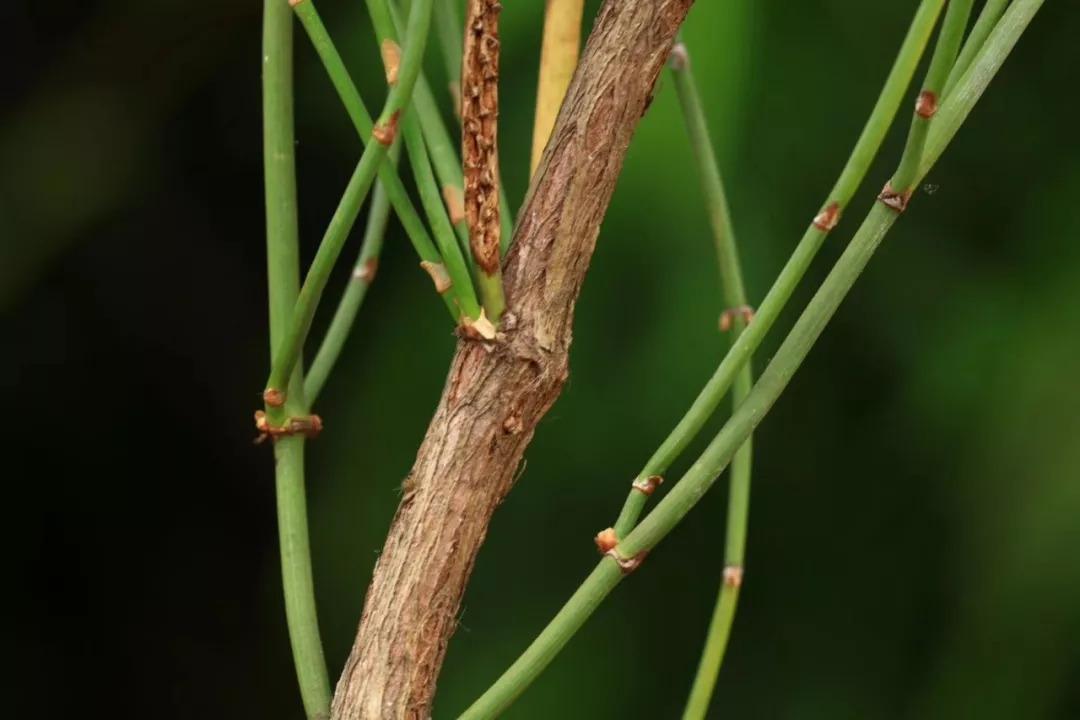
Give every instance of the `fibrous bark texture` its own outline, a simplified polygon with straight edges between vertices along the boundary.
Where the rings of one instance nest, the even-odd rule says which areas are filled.
[[[461,340],[452,362],[441,400],[418,452],[366,598],[357,638],[338,684],[331,713],[335,719],[428,718],[436,681],[465,587],[492,513],[511,487],[536,425],[558,397],[567,376],[574,306],[631,137],[650,100],[654,84],[692,0],[607,0],[600,10],[549,143],[528,192],[504,271],[510,314],[496,343]]]
[[[462,153],[464,177],[464,200],[473,257],[486,274],[492,274],[498,269],[500,261],[500,229],[498,179],[497,124],[498,116],[499,40],[498,22],[501,4],[496,0],[468,0],[463,51],[462,84],[463,91],[461,112],[463,135]]]

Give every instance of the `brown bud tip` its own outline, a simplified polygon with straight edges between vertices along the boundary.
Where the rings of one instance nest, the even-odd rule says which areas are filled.
[[[745,324],[749,324],[752,320],[754,316],[754,309],[747,305],[743,305],[738,307],[724,310],[719,319],[719,328],[721,332],[727,332],[732,328],[736,317],[740,317]]]
[[[669,56],[669,64],[672,69],[677,71],[685,69],[689,64],[689,55],[686,47],[683,43],[679,42],[672,47]]]
[[[738,588],[741,586],[743,578],[743,568],[739,566],[728,566],[724,568],[723,575],[723,582],[726,587]]]
[[[387,84],[392,87],[396,84],[401,60],[401,49],[399,45],[391,39],[388,38],[383,40],[380,46],[381,55],[384,66]]]
[[[921,117],[927,119],[931,118],[937,112],[938,106],[938,98],[936,93],[928,90],[922,90],[917,99],[915,113]]]
[[[287,434],[303,434],[310,438],[316,437],[323,430],[323,424],[320,416],[313,414],[308,416],[289,418]]]
[[[632,484],[633,489],[637,490],[647,496],[652,495],[656,488],[664,481],[662,476],[657,475],[653,475],[645,478],[637,478]]]
[[[378,258],[370,258],[361,265],[355,267],[351,277],[355,280],[369,283],[374,280],[378,269]]]
[[[271,407],[280,407],[284,405],[285,399],[285,393],[282,391],[275,388],[268,388],[264,391],[263,396],[264,402]]]
[[[813,221],[813,225],[820,230],[827,232],[835,228],[839,221],[840,213],[839,203],[833,202],[828,205],[817,214]]]
[[[897,192],[892,188],[890,183],[886,183],[878,198],[883,204],[899,213],[905,212],[912,193],[911,189],[905,192]]]
[[[442,194],[451,223],[456,225],[466,219],[465,214],[463,196],[461,189],[451,185],[445,185],[442,190]]]
[[[254,414],[255,425],[257,430],[261,433],[268,433],[268,423],[265,412],[257,409]]]
[[[609,527],[596,535],[594,540],[600,553],[604,554],[615,548],[618,543],[618,538],[613,528]]]
[[[373,137],[381,144],[387,146],[392,145],[396,137],[397,128],[400,111],[395,111],[387,122],[381,122],[376,124],[372,132]]]
[[[496,328],[486,316],[484,309],[481,309],[478,317],[474,320],[463,316],[461,323],[462,332],[465,337],[473,339],[494,340],[496,336]]]
[[[445,266],[443,264],[430,261],[422,261],[420,265],[429,275],[434,283],[436,291],[441,295],[449,290],[453,284]]]

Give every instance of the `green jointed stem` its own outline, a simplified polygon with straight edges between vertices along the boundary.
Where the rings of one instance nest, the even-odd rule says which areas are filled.
[[[409,21],[404,51],[397,74],[397,81],[392,87],[369,141],[336,209],[299,293],[288,331],[276,348],[267,389],[279,390],[297,363],[318,304],[331,272],[390,145],[395,137],[399,119],[411,95],[419,70],[431,18],[432,0],[417,0]],[[282,418],[276,407],[267,409],[273,425],[280,425]]]
[[[881,240],[899,215],[878,201],[746,399],[687,474],[636,529],[615,549],[623,558],[632,558],[658,544],[699,500],[778,397]],[[534,680],[621,579],[615,559],[605,556],[550,623],[516,661],[461,717],[473,719],[497,717]],[[1015,0],[939,113],[928,139],[918,176],[923,177],[948,145],[1044,0]]]
[[[960,78],[970,65],[973,59],[980,50],[1004,12],[1010,0],[987,0],[968,36],[946,81],[942,94],[943,98],[948,96],[956,86]]]
[[[299,283],[299,261],[295,173],[292,68],[292,15],[285,0],[266,0],[264,4],[263,45],[263,98],[267,255],[271,348],[287,334]],[[325,718],[329,714],[330,686],[320,638],[313,587],[304,492],[303,436],[280,439],[274,446],[277,505],[283,589],[290,640],[303,705],[308,719]],[[297,415],[306,413],[299,367],[291,373],[286,411]]]
[[[423,135],[417,115],[411,113],[404,121],[404,136],[410,161],[423,206],[431,224],[436,241],[442,253],[446,270],[456,291],[456,296],[464,316],[473,320],[479,317],[480,307],[468,268],[451,224],[428,157]]]
[[[305,29],[362,141],[367,142],[374,128],[374,123],[331,38],[325,28],[312,0],[301,0],[293,9]],[[419,257],[422,262],[438,263],[442,261],[395,168],[393,163],[381,163],[378,172],[378,178]],[[458,313],[453,290],[442,295],[451,315],[456,321]]]
[[[652,476],[661,476],[704,426],[782,311],[833,226],[861,183],[889,128],[905,95],[908,86],[929,39],[945,0],[922,0],[870,116],[848,160],[815,221],[809,226],[754,315],[754,319],[736,341],[684,416],[645,465],[637,479],[642,481]],[[615,526],[616,535],[621,538],[634,527],[647,502],[647,495],[632,489],[628,495]]]
[[[914,186],[932,118],[937,111],[942,88],[950,70],[956,60],[971,11],[972,0],[950,0],[948,7],[921,91],[918,98],[915,111],[903,153],[896,171],[889,182],[889,189],[894,195],[895,206],[902,211]]]
[[[454,113],[460,117],[461,87],[461,68],[463,52],[463,23],[456,0],[435,0],[435,23],[437,31],[437,37],[443,58],[443,63],[447,76],[449,93],[455,106]]]
[[[720,172],[709,136],[705,116],[685,45],[680,43],[673,49],[669,63],[698,169],[714,235],[724,297],[735,341],[744,328],[744,319],[739,312],[747,303],[732,221]],[[730,469],[724,578],[714,618],[709,628],[703,653],[684,714],[684,718],[703,718],[707,711],[733,619],[739,584],[728,579],[741,576],[744,562],[751,479],[752,443],[749,437],[733,458]],[[747,397],[754,382],[750,361],[741,368],[735,381],[732,408],[737,408]]]
[[[310,406],[314,404],[340,354],[352,327],[357,313],[376,274],[390,212],[390,202],[384,185],[380,179],[375,186],[361,248],[348,283],[339,302],[337,309],[304,380],[304,395]],[[391,146],[389,153],[390,162],[395,164],[400,154],[400,141]]]
[[[405,118],[403,125],[403,135],[423,207],[431,225],[436,243],[442,255],[442,262],[449,277],[462,313],[469,319],[476,319],[479,315],[479,306],[464,255],[457,241],[444,204],[441,192],[433,173],[419,117],[421,111],[420,106],[414,106],[416,111]],[[392,6],[385,0],[366,0],[377,40],[380,44],[387,40],[396,42],[397,34]],[[430,12],[433,0],[417,0],[410,14],[409,21],[410,25],[421,5],[426,5]],[[406,42],[404,49],[406,54],[411,50]]]
[[[422,73],[414,92],[414,107],[420,119],[424,140],[442,192],[444,201],[463,255],[471,273],[476,272],[469,244],[468,228],[464,213],[463,198],[463,169],[457,154],[457,143],[452,139],[442,118],[434,94]],[[391,3],[390,8],[395,28],[400,30],[401,24],[399,10]],[[457,62],[459,84],[460,80],[460,54]],[[441,0],[437,0],[436,8],[446,4]],[[460,37],[458,43],[460,52]]]

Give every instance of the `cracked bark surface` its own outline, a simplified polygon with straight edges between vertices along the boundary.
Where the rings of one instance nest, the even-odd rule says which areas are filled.
[[[336,719],[429,718],[438,675],[472,568],[493,512],[511,488],[537,424],[556,400],[567,378],[574,307],[634,129],[647,108],[657,78],[692,0],[607,0],[599,12],[545,152],[527,195],[503,271],[510,314],[496,343],[460,340],[439,404],[420,447],[367,594],[356,640],[336,689],[331,716]]]

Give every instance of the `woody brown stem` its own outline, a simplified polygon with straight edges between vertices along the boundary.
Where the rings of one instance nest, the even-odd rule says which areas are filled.
[[[465,587],[492,513],[510,488],[537,424],[558,396],[567,376],[574,306],[630,140],[691,0],[608,0],[601,9],[565,101],[567,112],[562,113],[529,189],[504,272],[508,300],[517,322],[495,346],[464,339],[459,343],[441,399],[405,485],[402,499],[368,591],[356,641],[338,684],[333,707],[333,718],[428,718],[436,680]]]

